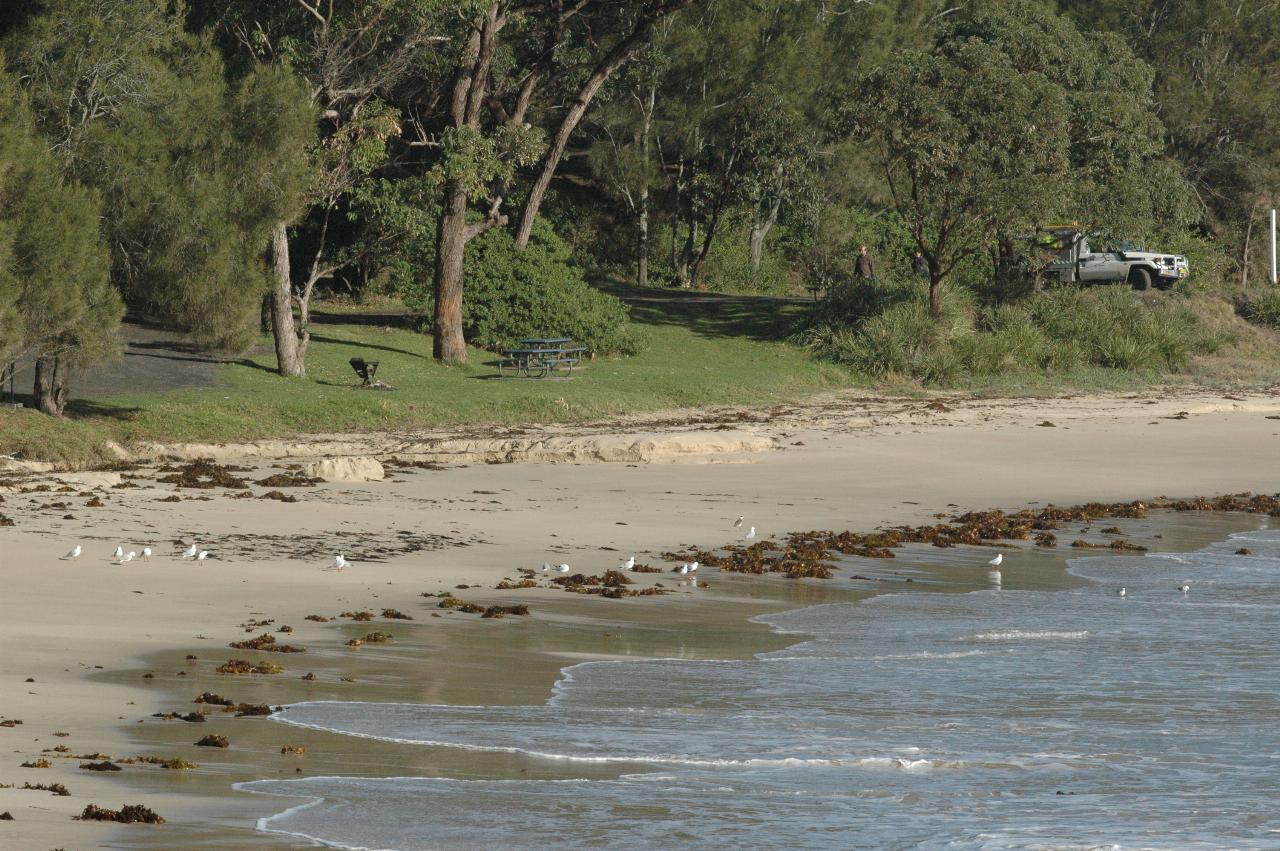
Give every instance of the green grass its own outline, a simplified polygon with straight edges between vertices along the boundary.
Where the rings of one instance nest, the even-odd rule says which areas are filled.
[[[637,298],[631,315],[649,338],[647,350],[633,357],[590,360],[571,380],[496,379],[492,353],[473,349],[467,365],[444,367],[431,360],[431,337],[408,329],[412,324],[393,304],[331,306],[314,326],[306,379],[281,379],[273,373],[274,355],[267,337],[242,361],[218,367],[219,387],[148,394],[117,395],[75,400],[61,421],[27,410],[0,410],[0,451],[77,464],[93,464],[111,460],[104,443],[237,441],[306,434],[585,420],[642,412],[721,405],[767,405],[799,401],[828,390],[872,387],[886,395],[922,396],[925,392],[919,380],[889,377],[876,382],[787,342],[808,307],[805,301],[746,297],[708,302],[703,293],[612,287],[612,292]],[[1241,322],[1225,305],[1205,317],[1212,326],[1239,338],[1236,344],[1214,356],[1197,358],[1178,376],[1152,369],[1126,371],[1088,366],[1050,373],[1009,370],[981,376],[958,375],[947,389],[975,396],[1040,396],[1060,393],[1132,390],[1155,385],[1245,386],[1280,381],[1275,333]],[[381,362],[379,377],[397,388],[395,392],[358,391],[348,359],[358,356]]]
[[[590,360],[570,379],[496,379],[493,353],[472,349],[467,365],[443,367],[431,359],[431,337],[408,330],[360,323],[363,318],[351,312],[351,324],[314,324],[306,379],[282,379],[273,373],[274,356],[267,339],[240,363],[218,367],[221,386],[141,395],[123,395],[75,400],[62,422],[26,410],[0,413],[0,451],[82,463],[103,459],[103,442],[159,441],[164,442],[249,440],[306,433],[409,429],[487,423],[562,422],[673,408],[729,404],[771,404],[792,401],[852,383],[847,370],[815,360],[800,349],[779,340],[797,307],[759,301],[732,305],[644,305],[633,312],[650,337],[648,349],[635,357]],[[348,360],[357,356],[380,361],[378,376],[397,388],[394,392],[358,390]]]

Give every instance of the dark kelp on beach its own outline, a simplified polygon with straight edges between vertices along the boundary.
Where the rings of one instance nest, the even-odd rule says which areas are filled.
[[[1056,506],[1007,512],[996,509],[955,515],[948,521],[932,525],[892,527],[869,533],[817,531],[794,533],[786,537],[784,545],[768,540],[749,545],[729,545],[719,553],[706,550],[661,554],[666,561],[696,561],[729,572],[756,574],[777,573],[790,578],[832,578],[836,554],[878,558],[895,558],[894,550],[908,544],[926,544],[942,548],[958,546],[1004,546],[1007,541],[1033,540],[1038,547],[1055,547],[1058,539],[1051,530],[1060,529],[1062,524],[1119,518],[1142,519],[1153,509],[1181,512],[1203,511],[1252,513],[1280,517],[1280,495],[1240,494],[1173,500],[1163,497],[1147,502],[1091,503],[1064,507]],[[1121,539],[1095,544],[1079,539],[1073,541],[1071,547],[1137,552],[1146,548]],[[1107,527],[1106,534],[1120,534],[1118,527]]]

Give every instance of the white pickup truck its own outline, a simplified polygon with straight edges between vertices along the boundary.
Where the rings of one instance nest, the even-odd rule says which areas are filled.
[[[1043,232],[1037,240],[1040,246],[1050,251],[1053,257],[1044,269],[1046,275],[1055,276],[1062,282],[1100,283],[1125,282],[1140,290],[1147,290],[1154,286],[1168,288],[1189,274],[1189,265],[1185,256],[1136,249],[1126,246],[1110,251],[1092,251],[1087,236],[1076,231],[1054,231]]]

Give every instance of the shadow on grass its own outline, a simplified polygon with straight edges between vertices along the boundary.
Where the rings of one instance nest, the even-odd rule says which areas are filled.
[[[630,307],[632,320],[641,325],[664,325],[686,327],[699,336],[725,338],[744,338],[757,341],[772,342],[785,340],[799,328],[813,303],[811,299],[746,295],[731,295],[676,289],[638,288],[614,282],[596,284],[598,289],[622,299]]]
[[[371,349],[406,355],[410,357],[421,359],[428,359],[428,356],[420,353],[398,348],[381,345],[351,341],[317,335],[311,335],[313,341],[362,349]]]
[[[352,325],[390,327],[411,330],[417,330],[426,319],[421,315],[408,311],[393,313],[350,313],[315,311],[311,312],[311,324],[316,325]]]
[[[67,417],[72,419],[91,418],[107,418],[119,420],[127,420],[144,410],[140,407],[132,406],[128,407],[108,404],[90,399],[71,399],[67,404],[64,412]],[[35,398],[29,395],[24,397],[20,395],[19,400],[24,402],[28,407],[35,407]]]

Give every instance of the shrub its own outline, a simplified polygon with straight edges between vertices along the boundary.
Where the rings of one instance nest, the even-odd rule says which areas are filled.
[[[913,278],[841,285],[816,308],[807,328],[798,335],[800,341],[824,357],[876,377],[901,376],[942,384],[962,377],[1033,371],[1059,372],[1085,366],[1123,370],[1182,369],[1194,355],[1215,352],[1224,342],[1180,298],[1170,295],[1140,296],[1125,288],[1063,289],[1034,295],[1016,304],[1004,304],[978,309],[964,287],[943,287],[942,316],[936,320],[927,313],[927,285]]]
[[[628,308],[618,299],[592,288],[583,278],[580,270],[568,263],[569,249],[547,224],[539,223],[526,250],[518,251],[508,230],[494,229],[474,240],[468,248],[463,313],[464,331],[469,342],[489,349],[511,346],[522,338],[555,334],[572,337],[576,342],[599,354],[632,354],[644,348],[642,337],[628,322]]]
[[[1244,318],[1251,322],[1268,327],[1280,329],[1280,288],[1273,287],[1263,290],[1262,294],[1243,299],[1240,303],[1239,311]]]

